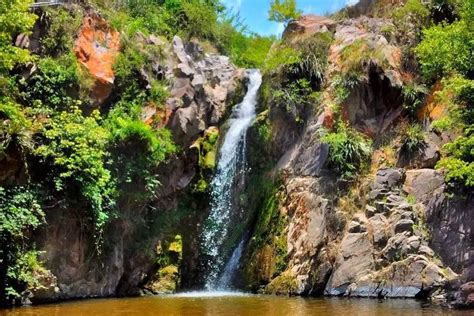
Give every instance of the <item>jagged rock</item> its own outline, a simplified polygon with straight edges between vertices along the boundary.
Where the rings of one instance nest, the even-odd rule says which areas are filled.
[[[395,188],[403,183],[405,177],[405,173],[403,169],[398,169],[384,168],[378,170],[377,173],[374,185],[372,186],[376,189],[385,189],[389,190]]]
[[[388,226],[389,224],[385,216],[381,214],[376,214],[368,220],[371,226],[373,241],[374,244],[378,246],[384,246],[386,243],[388,239],[389,235],[388,230]]]
[[[377,211],[378,210],[374,207],[370,205],[366,205],[365,209],[365,213],[368,218],[370,218],[374,216]]]
[[[374,264],[372,253],[372,248],[368,233],[348,233],[342,241],[339,254],[335,264],[333,273],[330,278],[326,286],[325,293],[329,295],[341,295],[345,294],[350,284],[358,279],[372,270]]]
[[[304,15],[295,20],[289,22],[282,36],[284,39],[289,40],[299,39],[305,37],[307,37],[315,33],[319,33],[333,31],[335,23],[332,19],[312,14],[307,14],[309,15]]]
[[[101,105],[108,97],[112,90],[115,77],[113,70],[113,65],[120,49],[120,33],[110,27],[107,21],[96,14],[89,13],[84,19],[78,36],[74,45],[74,51],[78,60],[89,72],[95,80],[90,95],[95,105]]]
[[[454,293],[451,302],[450,300],[450,305],[457,308],[470,308],[474,307],[474,281],[470,281],[462,285],[459,289],[459,290]]]
[[[436,170],[428,169],[421,169],[419,170],[410,170],[406,172],[406,179],[403,188],[406,193],[414,196],[418,202],[421,202],[429,200],[435,191],[443,189],[444,182],[444,178],[442,174]]]
[[[435,290],[442,287],[446,282],[443,272],[440,268],[423,256],[411,255],[407,259],[394,263],[387,267],[379,271],[364,276],[349,286],[345,295],[365,297],[389,297],[412,298],[420,296],[425,297]]]
[[[413,231],[413,227],[414,223],[412,220],[408,219],[400,219],[395,225],[394,229],[395,233],[405,232],[409,232],[412,233]]]
[[[439,147],[435,143],[429,139],[426,139],[423,145],[417,150],[413,153],[409,153],[400,151],[397,163],[397,167],[408,168],[416,168],[420,169],[425,168],[434,168],[436,164],[439,160],[441,156]]]

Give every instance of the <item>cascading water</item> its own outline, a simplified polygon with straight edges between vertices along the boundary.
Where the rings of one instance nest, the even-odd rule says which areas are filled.
[[[229,263],[225,265],[225,258],[221,252],[222,248],[228,237],[231,224],[233,189],[235,180],[240,173],[245,171],[246,158],[245,160],[246,135],[247,131],[255,117],[255,109],[257,101],[257,94],[263,79],[258,70],[248,70],[248,90],[242,102],[235,107],[229,121],[229,128],[220,149],[216,174],[211,183],[211,205],[210,213],[203,231],[201,249],[208,259],[207,266],[207,274],[205,278],[205,286],[207,290],[222,289],[228,288],[231,278],[237,267],[242,251],[243,243],[236,248],[230,259]]]

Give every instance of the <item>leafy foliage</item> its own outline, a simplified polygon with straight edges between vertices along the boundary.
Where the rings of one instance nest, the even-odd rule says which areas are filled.
[[[24,63],[31,60],[28,50],[19,48],[12,45],[13,41],[13,37],[21,33],[30,31],[36,19],[36,15],[28,12],[28,8],[32,1],[28,0],[10,0],[0,2],[0,76],[12,69],[17,63]]]
[[[66,191],[73,192],[77,188],[88,203],[92,211],[91,218],[96,228],[100,232],[110,217],[110,211],[114,205],[114,198],[115,192],[110,172],[106,167],[106,161],[109,155],[106,151],[106,147],[109,137],[108,131],[99,125],[100,115],[98,111],[94,111],[91,116],[85,117],[77,107],[73,107],[68,111],[60,112],[52,117],[44,126],[42,132],[43,137],[42,144],[36,148],[34,153],[41,158],[42,162],[50,166],[52,181],[55,191],[62,192]]]
[[[429,92],[426,86],[415,83],[408,83],[403,86],[402,91],[403,101],[404,99],[403,105],[404,109],[408,111],[411,114],[415,114],[419,107],[424,103],[426,96]]]
[[[75,57],[71,54],[62,56],[58,59],[46,58],[40,60],[38,66],[38,71],[27,81],[21,79],[20,84],[22,91],[21,96],[25,103],[36,108],[46,110],[56,109],[60,110],[79,103],[76,99],[79,88],[79,81],[77,73],[77,63]]]
[[[270,4],[269,16],[269,20],[281,23],[286,23],[297,18],[301,15],[301,11],[297,9],[296,0],[273,0]]]
[[[402,143],[401,149],[406,152],[410,154],[414,153],[421,148],[424,144],[424,134],[423,129],[421,125],[416,123],[408,125],[402,136],[401,144]]]
[[[46,34],[41,39],[41,43],[45,52],[50,55],[57,56],[70,52],[73,45],[74,36],[78,31],[82,22],[82,10],[78,10],[78,9],[70,11],[65,8],[59,7],[55,7],[53,8],[45,8],[44,14],[43,18],[48,21],[48,26]]]
[[[30,250],[26,242],[28,238],[28,232],[38,227],[44,223],[44,214],[41,208],[36,190],[31,187],[14,186],[10,187],[0,187],[0,260],[2,263],[0,267],[0,301],[6,303],[18,297],[22,291],[29,287],[36,285],[36,280],[33,273],[37,265],[36,252]]]
[[[472,26],[474,23],[474,16],[472,13],[473,8],[472,1],[463,1],[461,16],[461,20],[455,22],[451,24],[441,23],[424,30],[423,34],[424,36],[423,40],[415,50],[416,55],[420,63],[422,72],[426,79],[432,80],[437,79],[454,71],[460,74],[471,78],[474,72],[472,60],[474,52],[474,29]]]
[[[352,179],[358,174],[370,158],[371,152],[371,142],[358,132],[349,127],[344,123],[339,123],[336,131],[327,133],[321,138],[322,142],[329,145],[329,166],[335,170],[344,179]]]

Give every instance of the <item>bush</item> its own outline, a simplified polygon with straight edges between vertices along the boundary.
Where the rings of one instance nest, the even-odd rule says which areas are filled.
[[[11,0],[0,2],[0,74],[1,76],[9,71],[18,63],[24,63],[32,59],[28,50],[19,48],[13,45],[13,38],[18,34],[31,31],[37,17],[36,15],[28,12],[32,0]]]
[[[34,286],[37,282],[33,273],[37,265],[36,252],[32,251],[28,245],[27,241],[27,237],[30,231],[38,227],[44,223],[44,214],[41,208],[37,191],[31,187],[23,187],[19,186],[5,187],[0,187],[0,262],[2,262],[0,269],[0,304],[3,303],[9,304],[13,300],[19,297],[21,293],[28,287]]]
[[[407,83],[402,87],[403,105],[404,109],[408,111],[412,115],[416,113],[419,108],[424,102],[429,91],[426,86],[415,83]]]
[[[454,141],[445,145],[443,149],[445,156],[437,164],[436,168],[444,168],[446,171],[446,180],[449,182],[456,182],[466,186],[467,187],[474,187],[474,131],[471,127],[464,135],[459,137]]]
[[[329,167],[334,169],[343,179],[349,180],[354,178],[361,170],[370,158],[371,152],[371,142],[365,137],[358,132],[350,128],[344,123],[340,123],[338,126],[336,131],[325,134],[321,139],[323,143],[329,145]]]
[[[70,52],[73,46],[75,37],[82,23],[82,19],[83,15],[82,11],[77,8],[71,12],[64,8],[53,8],[45,8],[44,15],[48,23],[47,33],[41,38],[41,43],[46,53],[52,56],[58,56]]]
[[[25,103],[38,109],[43,109],[47,111],[52,109],[63,110],[75,104],[81,103],[76,100],[78,95],[79,87],[79,79],[77,73],[77,62],[72,53],[67,55],[63,56],[58,59],[46,58],[40,60],[38,64],[38,71],[27,81],[21,80],[20,85],[22,88],[21,96]]]
[[[462,2],[461,13],[461,20],[455,22],[451,24],[442,23],[431,27],[423,31],[424,38],[421,43],[416,47],[415,52],[420,63],[422,72],[426,79],[433,80],[440,78],[444,75],[447,75],[454,71],[471,78],[474,74],[473,64],[472,61],[474,49],[474,41],[471,40],[474,36],[474,29],[472,26],[474,22],[474,6],[470,0]]]
[[[309,38],[301,40],[294,44],[295,48],[298,52],[300,57],[297,63],[291,64],[286,68],[288,68],[287,72],[297,76],[297,78],[306,78],[312,80],[310,81],[322,82],[324,77],[328,62],[328,51],[333,39],[331,33],[328,32],[324,33],[317,33]]]
[[[298,123],[301,119],[300,114],[304,111],[305,107],[309,105],[313,99],[314,95],[312,94],[312,90],[309,81],[305,79],[299,79],[293,82],[292,82],[281,88],[274,91],[273,96],[273,102],[277,105],[285,108],[286,112],[293,115],[293,116]]]
[[[156,130],[142,122],[139,118],[141,109],[139,105],[135,104],[130,104],[127,109],[124,103],[120,103],[110,112],[105,125],[110,133],[110,138],[108,147],[112,154],[113,164],[113,174],[122,195],[126,195],[137,189],[139,184],[144,184],[146,191],[145,195],[139,193],[138,199],[147,200],[150,196],[154,194],[156,189],[159,184],[156,179],[155,170],[158,165],[164,161],[170,155],[176,151],[176,147],[173,142],[171,134],[167,129],[163,128]]]
[[[16,141],[20,148],[32,148],[32,135],[29,129],[32,127],[32,123],[19,105],[6,98],[0,98],[0,123],[1,121],[0,130],[0,156],[6,150],[12,141]]]
[[[421,148],[424,144],[424,134],[423,129],[421,125],[416,123],[413,123],[408,126],[402,134],[401,139],[401,150],[410,154],[414,153]]]
[[[106,167],[109,156],[105,149],[109,139],[109,132],[99,125],[100,115],[98,111],[94,111],[90,117],[84,117],[79,109],[74,106],[68,111],[60,112],[53,116],[43,127],[41,137],[41,144],[33,152],[40,158],[42,162],[50,168],[50,177],[56,191],[69,193],[74,196],[78,187],[81,198],[85,199],[91,211],[90,217],[98,232],[101,233],[105,224],[109,220],[111,211],[114,206],[115,191],[110,172]]]

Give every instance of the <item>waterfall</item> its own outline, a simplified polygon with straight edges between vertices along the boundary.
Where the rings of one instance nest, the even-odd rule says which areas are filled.
[[[255,109],[257,101],[257,94],[262,81],[261,73],[257,70],[249,70],[247,74],[249,79],[248,90],[242,102],[234,107],[229,123],[229,128],[226,134],[219,153],[216,173],[211,183],[211,196],[210,213],[204,228],[201,241],[201,248],[207,259],[207,274],[205,278],[205,288],[211,290],[224,287],[220,282],[219,276],[229,283],[236,268],[242,251],[237,248],[231,258],[235,264],[226,266],[223,277],[221,273],[225,265],[226,254],[222,254],[222,247],[227,240],[232,225],[231,221],[233,190],[235,180],[239,174],[245,171],[246,157],[245,159],[246,133],[255,117]]]

